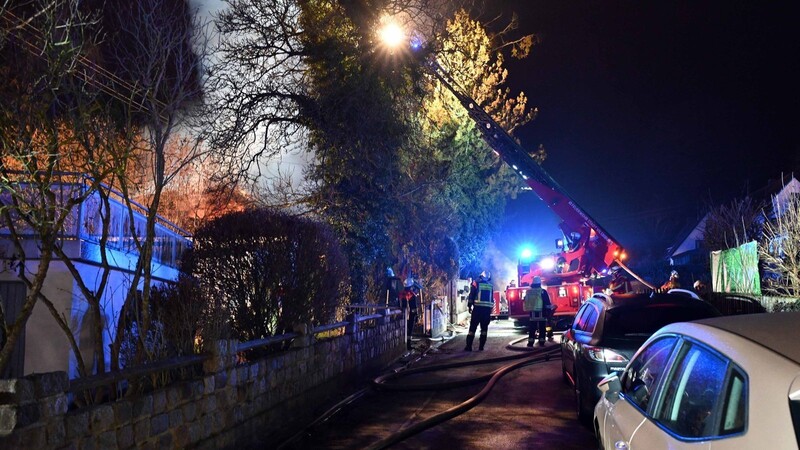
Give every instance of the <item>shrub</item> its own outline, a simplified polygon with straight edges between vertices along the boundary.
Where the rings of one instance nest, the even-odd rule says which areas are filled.
[[[794,300],[796,301],[776,302],[773,307],[773,312],[781,312],[796,311],[800,311],[800,300]]]
[[[228,214],[205,225],[195,232],[193,250],[186,255],[183,268],[195,278],[210,309],[222,311],[229,323],[233,335],[242,342],[289,332],[296,323],[325,324],[341,318],[342,306],[349,301],[349,279],[347,261],[330,229],[321,223],[266,209],[258,209]]]

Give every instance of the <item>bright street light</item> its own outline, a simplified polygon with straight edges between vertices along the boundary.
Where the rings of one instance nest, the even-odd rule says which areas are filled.
[[[388,46],[392,48],[398,47],[406,41],[406,37],[405,32],[400,25],[390,19],[385,19],[385,23],[381,27],[378,32],[380,39]]]

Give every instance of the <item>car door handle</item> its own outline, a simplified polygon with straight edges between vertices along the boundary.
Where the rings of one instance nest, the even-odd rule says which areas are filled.
[[[615,443],[615,449],[618,450],[626,450],[628,449],[628,445],[627,442],[623,441],[620,440]]]

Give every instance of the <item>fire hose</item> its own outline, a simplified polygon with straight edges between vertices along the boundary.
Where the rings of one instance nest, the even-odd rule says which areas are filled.
[[[324,413],[290,438],[280,444],[277,448],[277,450],[281,450],[288,447],[296,441],[302,438],[305,433],[317,425],[323,423],[329,419],[343,408],[363,397],[373,387],[369,386],[361,389],[338,402]],[[429,349],[426,349],[415,359],[406,363],[406,365],[398,370],[399,371],[405,370],[412,362],[418,361],[423,358]]]
[[[402,368],[374,379],[371,387],[364,388],[349,396],[332,407],[297,434],[278,446],[278,450],[286,448],[301,437],[306,431],[327,420],[343,408],[361,398],[373,387],[382,390],[405,391],[440,390],[472,385],[488,380],[487,384],[479,393],[462,403],[422,421],[410,427],[393,434],[370,446],[369,449],[383,449],[402,441],[425,430],[468,411],[484,400],[500,378],[514,370],[525,366],[548,361],[561,350],[559,346],[532,348],[520,348],[513,345],[528,338],[524,337],[510,342],[505,348],[527,352],[507,356],[429,366],[412,369]],[[448,382],[406,385],[398,385],[388,384],[389,381],[416,374],[441,370],[510,361],[519,360],[511,364],[505,365],[486,375]],[[423,353],[417,360],[422,359]]]
[[[548,361],[560,351],[560,346],[554,346],[547,348],[539,348],[529,351],[530,354],[519,354],[473,361],[468,361],[424,367],[383,375],[375,379],[373,383],[377,388],[386,390],[407,391],[446,389],[474,384],[487,380],[489,381],[478,394],[455,406],[389,436],[368,447],[369,450],[383,449],[400,442],[425,430],[459,415],[473,408],[485,399],[496,384],[502,377],[514,370],[530,365]],[[410,375],[466,366],[488,364],[514,360],[520,360],[503,366],[488,374],[476,377],[454,381],[435,383],[408,385],[396,385],[386,384],[387,381]],[[517,340],[508,345],[513,345]]]

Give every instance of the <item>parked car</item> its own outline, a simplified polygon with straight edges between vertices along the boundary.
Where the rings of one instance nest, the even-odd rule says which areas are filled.
[[[658,448],[683,449],[732,449],[761,448],[770,450],[798,448],[800,441],[800,312],[728,316],[666,326],[653,335],[634,356],[621,375],[613,374],[602,380],[599,387],[605,392],[594,411],[594,427],[601,448],[613,449]]]
[[[564,379],[574,387],[578,417],[585,425],[590,423],[592,411],[601,394],[596,384],[612,372],[622,370],[639,347],[656,331],[667,324],[719,316],[719,312],[711,305],[701,300],[690,291],[676,291],[668,293],[608,295],[596,294],[581,306],[572,324],[565,332],[562,338],[562,371]]]

